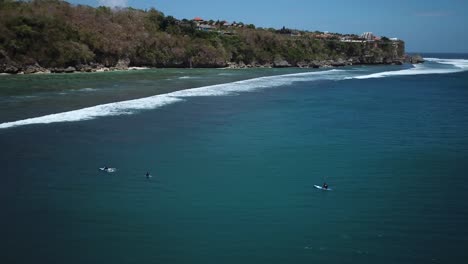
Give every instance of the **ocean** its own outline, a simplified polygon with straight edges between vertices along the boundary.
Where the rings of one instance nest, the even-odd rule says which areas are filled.
[[[0,250],[0,263],[465,263],[468,259],[468,54],[424,54],[427,63],[411,66],[354,66],[332,69],[152,69],[121,72],[0,76]],[[324,192],[313,187],[326,182],[332,190]],[[100,171],[105,165],[117,169],[112,173]]]

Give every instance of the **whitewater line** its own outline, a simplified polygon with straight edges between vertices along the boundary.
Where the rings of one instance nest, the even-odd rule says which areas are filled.
[[[396,76],[420,75],[431,74],[444,74],[455,73],[459,72],[468,71],[468,60],[462,59],[449,59],[427,58],[423,58],[427,61],[439,64],[444,64],[453,66],[453,68],[432,68],[424,64],[417,64],[412,68],[402,70],[394,71],[388,71],[359,76],[348,77],[344,79],[361,79],[380,78]]]
[[[364,75],[357,75],[357,71],[338,69],[271,76],[261,77],[228,83],[212,85],[182,90],[143,98],[124,101],[105,104],[64,112],[9,122],[1,123],[0,129],[35,124],[46,124],[60,122],[70,122],[94,119],[100,117],[132,114],[140,110],[153,109],[181,101],[188,97],[205,96],[218,96],[235,94],[241,92],[247,92],[259,89],[277,87],[291,84],[294,82],[299,82],[319,80],[339,80],[380,78],[398,76],[428,74],[443,74],[459,72],[468,70],[468,60],[458,59],[448,59],[426,58],[430,63],[450,65],[454,68],[444,68],[430,67],[433,65],[416,65],[412,68],[402,70],[381,72]]]
[[[258,89],[287,85],[297,81],[308,81],[318,79],[332,79],[344,70],[339,70],[333,69],[333,70],[270,76],[250,79],[229,83],[206,86],[177,91],[165,94],[161,94],[143,98],[103,104],[70,111],[52,114],[20,120],[2,123],[0,125],[0,129],[35,124],[47,124],[59,122],[74,122],[94,119],[100,117],[132,114],[140,110],[155,109],[163,106],[181,101],[186,97],[205,96],[217,96],[234,94],[238,92],[246,92]]]

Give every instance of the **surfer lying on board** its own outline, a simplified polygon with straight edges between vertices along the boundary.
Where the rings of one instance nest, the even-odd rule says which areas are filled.
[[[324,183],[322,187],[324,189],[328,189],[328,184],[326,183]]]

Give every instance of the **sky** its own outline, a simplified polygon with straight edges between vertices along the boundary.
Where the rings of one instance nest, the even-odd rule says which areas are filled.
[[[468,22],[468,0],[302,0],[232,0],[228,1],[214,0],[71,0],[70,3],[97,6],[101,5],[112,6],[128,6],[140,9],[148,9],[153,7],[167,15],[171,15],[179,19],[191,19],[198,16],[206,20],[223,20],[241,22],[267,28],[271,27],[276,28],[286,27],[300,30],[323,31],[360,34],[364,32],[371,32],[379,36],[396,37],[405,41],[407,52],[441,52],[468,53]]]

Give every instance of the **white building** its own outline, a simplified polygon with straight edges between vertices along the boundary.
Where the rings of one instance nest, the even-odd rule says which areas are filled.
[[[374,40],[375,38],[375,37],[372,32],[365,32],[360,36],[364,39],[370,41],[370,40]]]

